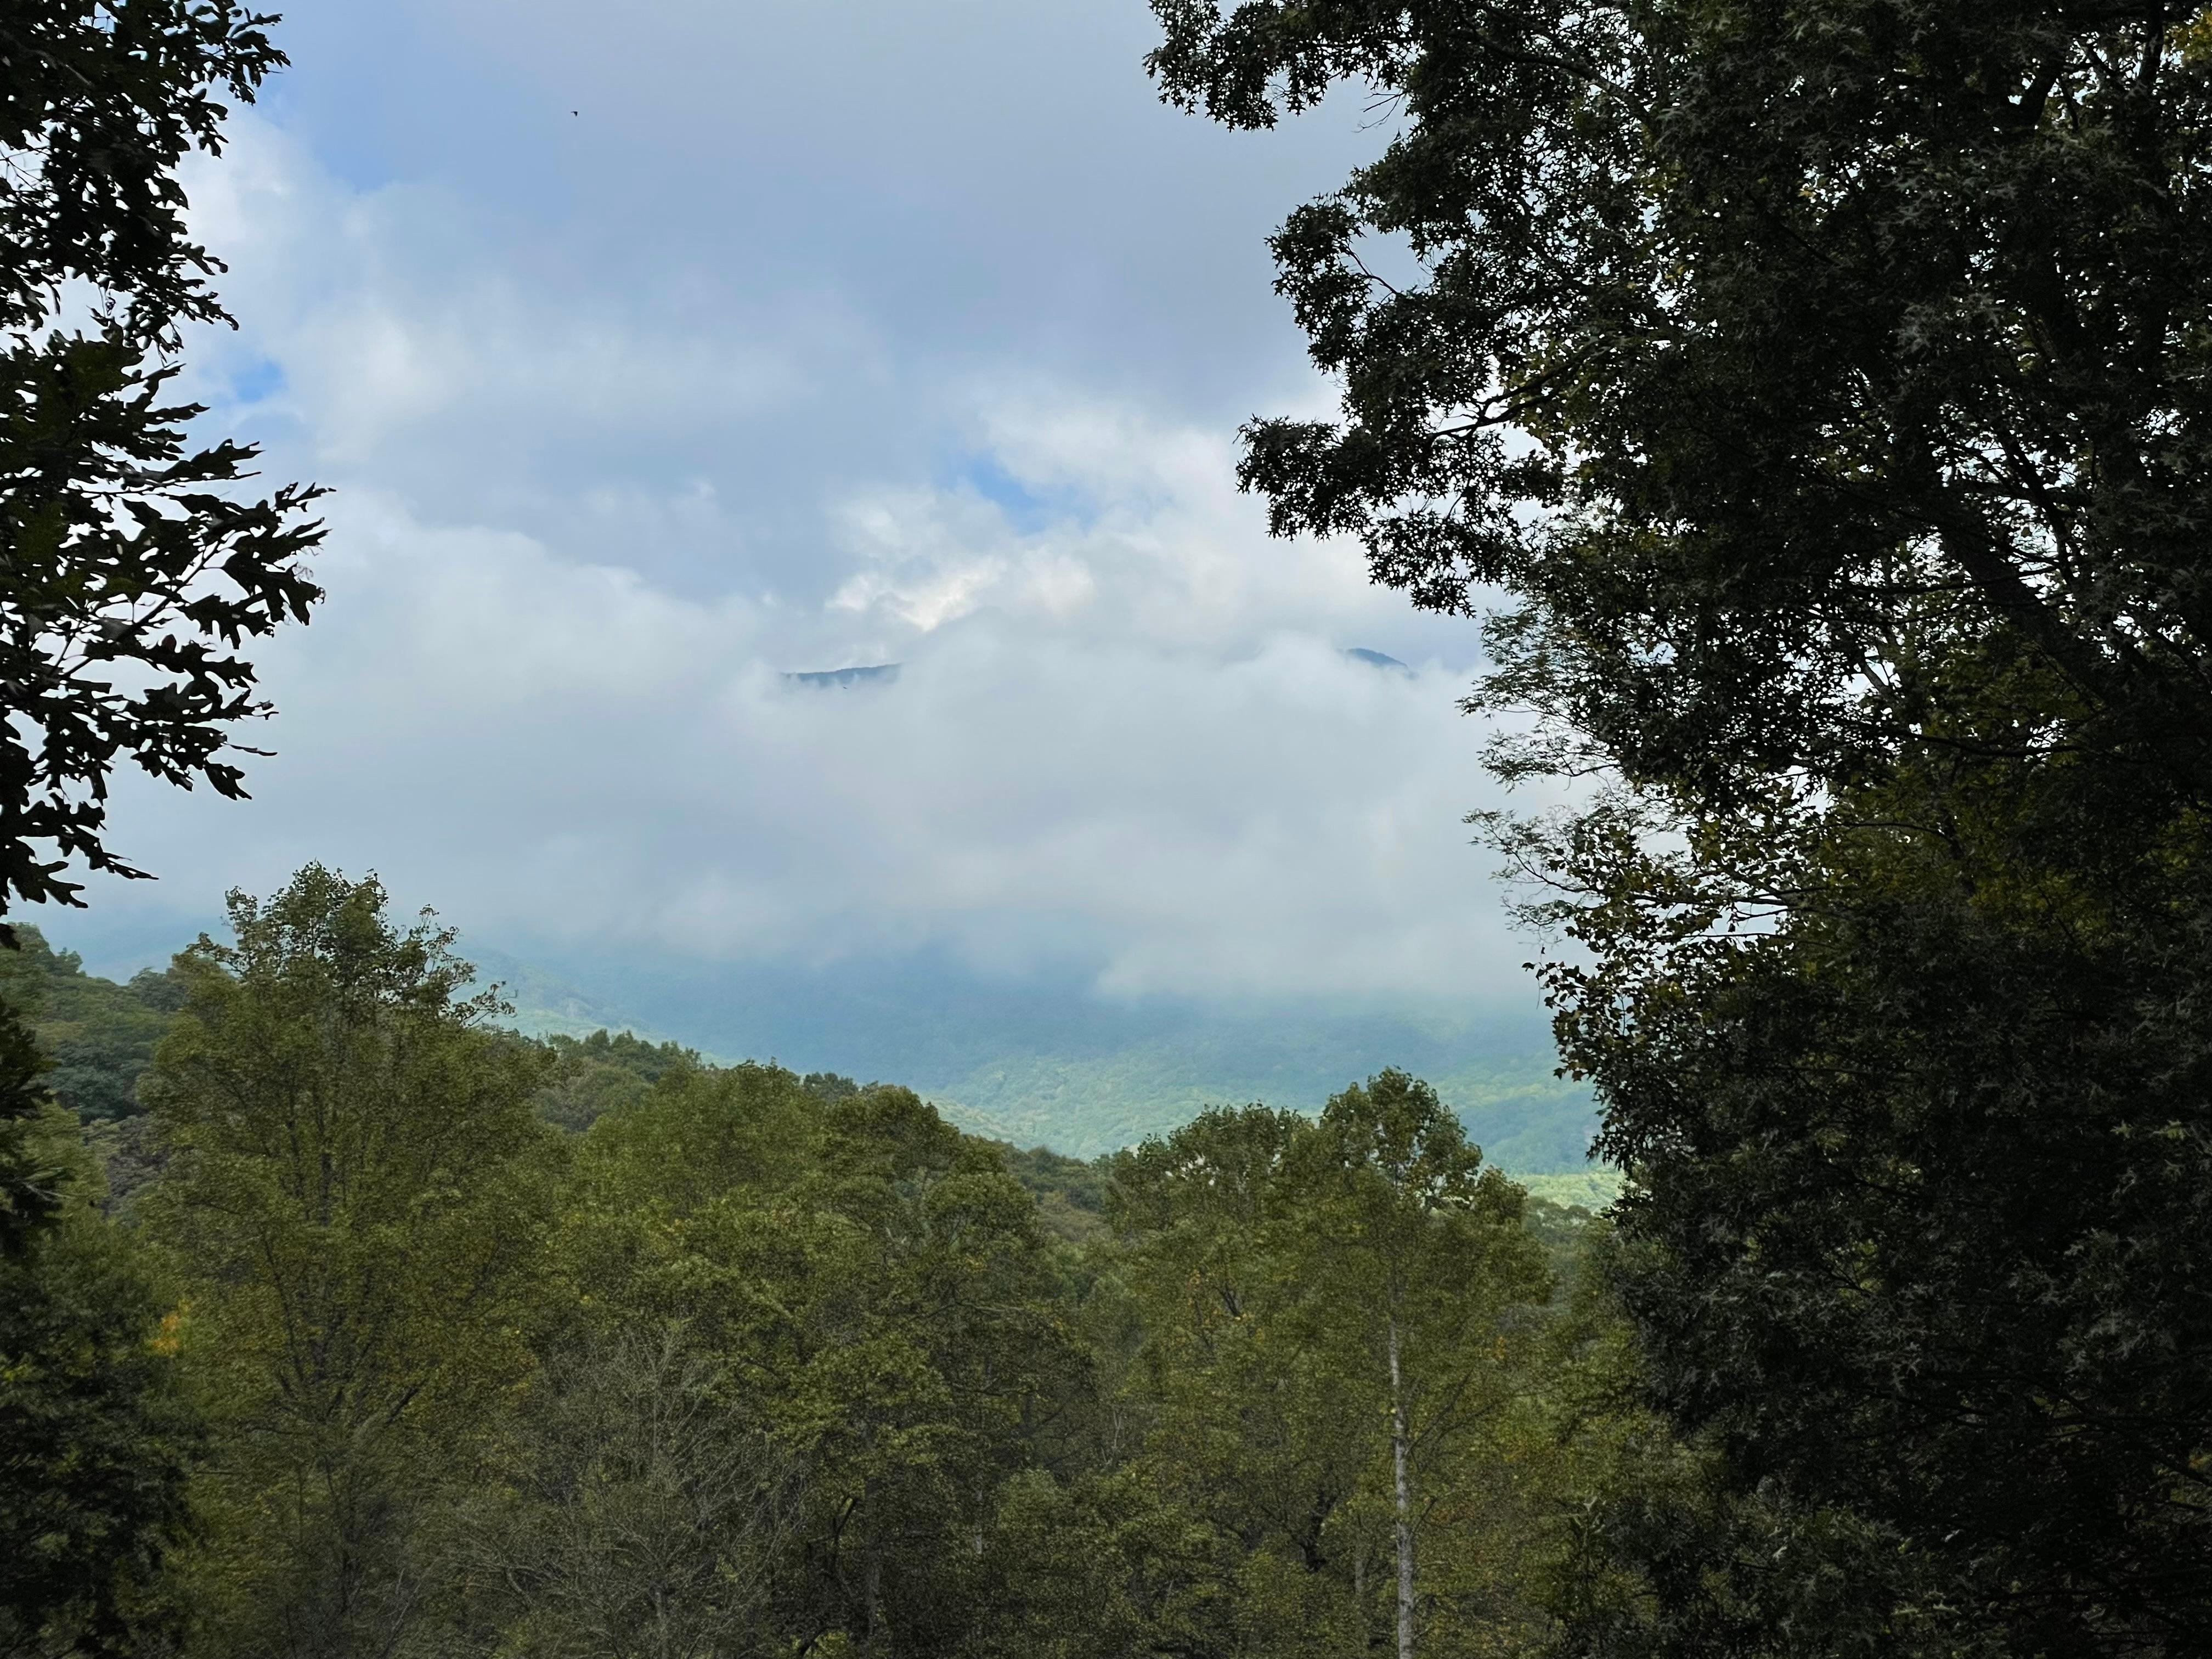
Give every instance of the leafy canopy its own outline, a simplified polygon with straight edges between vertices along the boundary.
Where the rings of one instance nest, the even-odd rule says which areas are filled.
[[[243,644],[289,618],[303,621],[320,592],[300,563],[323,533],[305,514],[319,490],[289,483],[256,501],[240,493],[257,451],[225,439],[198,447],[185,429],[205,410],[173,396],[184,326],[228,321],[209,282],[219,263],[188,234],[176,169],[191,150],[220,151],[224,94],[245,101],[284,59],[267,33],[274,19],[220,0],[32,0],[0,15],[0,145],[10,160],[0,180],[0,902],[76,902],[69,865],[139,876],[104,840],[108,777],[123,757],[167,781],[241,795],[244,773],[225,753],[235,722],[265,713]]]
[[[198,1619],[252,1650],[334,1656],[381,1649],[407,1626],[416,1590],[410,1522],[438,1485],[472,1471],[483,1415],[532,1365],[523,1329],[541,1292],[550,1136],[532,1109],[548,1056],[483,1022],[494,1000],[461,996],[473,970],[450,953],[451,933],[392,923],[380,884],[309,866],[265,903],[234,892],[228,907],[234,945],[203,939],[177,959],[187,995],[143,1088],[173,1158],[146,1200],[149,1228],[187,1264],[191,1296],[181,1336],[196,1359],[222,1445],[196,1482],[201,1536],[174,1569],[179,1595]]]
[[[1277,530],[1356,534],[1376,575],[1428,608],[1474,614],[1509,590],[1519,602],[1493,623],[1498,699],[1534,702],[1585,752],[1647,780],[1729,799],[1789,775],[1840,784],[1923,739],[1948,702],[1953,647],[1977,641],[2029,656],[2017,728],[1991,738],[2020,750],[2093,738],[2176,784],[2201,785],[2208,754],[2203,662],[2212,629],[2200,553],[2212,514],[2203,356],[2212,340],[2204,191],[2212,152],[2212,34],[2161,4],[1959,6],[1922,0],[1620,3],[1368,0],[1155,0],[1167,34],[1150,61],[1168,96],[1237,126],[1261,127],[1352,81],[1389,113],[1396,135],[1339,191],[1293,211],[1274,240],[1279,288],[1345,397],[1340,421],[1259,420],[1248,428],[1243,478],[1268,496]]]
[[[1580,1651],[2181,1653],[2210,1644],[2212,1334],[2203,1297],[2212,1063],[2201,1019],[2212,920],[2212,418],[2203,366],[2212,337],[2212,21],[2190,7],[1931,0],[1155,0],[1166,34],[1151,63],[1168,95],[1237,126],[1263,127],[1347,84],[1365,90],[1394,135],[1340,190],[1292,212],[1274,240],[1279,287],[1344,398],[1339,419],[1254,422],[1242,467],[1280,531],[1356,536],[1376,577],[1432,610],[1488,616],[1491,672],[1470,706],[1533,709],[1536,732],[1498,749],[1504,775],[1605,775],[1586,808],[1552,823],[1490,825],[1588,953],[1548,970],[1564,1052],[1600,1086],[1607,1152],[1635,1172],[1614,1277],[1638,1326],[1650,1398],[1713,1459],[1703,1498],[1626,1499],[1595,1526],[1597,1551],[1649,1590],[1571,1632]]]

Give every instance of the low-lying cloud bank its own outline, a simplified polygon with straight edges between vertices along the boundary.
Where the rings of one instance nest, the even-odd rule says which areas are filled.
[[[1461,818],[1498,799],[1455,702],[1473,667],[1471,629],[1409,618],[1399,598],[1369,587],[1355,549],[1267,539],[1258,507],[1233,489],[1233,437],[1218,425],[940,341],[913,343],[850,295],[717,285],[706,267],[673,263],[649,295],[577,263],[538,270],[441,187],[342,183],[283,129],[245,114],[222,169],[193,180],[195,211],[234,269],[227,289],[246,328],[195,343],[195,381],[216,423],[265,442],[268,473],[335,485],[319,617],[263,653],[279,719],[245,737],[279,752],[252,765],[250,805],[124,787],[115,812],[118,846],[164,878],[153,888],[99,883],[92,923],[52,928],[112,963],[211,918],[227,886],[266,890],[307,858],[382,873],[401,902],[434,904],[470,937],[520,956],[828,967],[940,957],[982,984],[1042,975],[1107,1000],[1531,1011],[1525,957]],[[896,681],[828,688],[792,683],[791,672],[897,662]],[[1406,659],[1410,674],[1347,657],[1355,646]]]
[[[380,870],[398,896],[438,908],[486,937],[809,963],[936,947],[1005,974],[1085,963],[1106,992],[1231,997],[1510,995],[1526,941],[1510,937],[1458,818],[1489,796],[1445,673],[1399,674],[1344,656],[1335,641],[1283,629],[1234,647],[1092,627],[1101,599],[1061,622],[1016,593],[888,642],[902,665],[896,681],[836,689],[791,684],[786,669],[837,665],[835,626],[755,600],[681,599],[617,568],[564,562],[520,535],[428,528],[359,495],[346,504],[320,574],[332,592],[325,619],[268,653],[268,683],[282,707],[248,805],[126,791],[118,814],[125,840],[164,874],[157,891],[102,892],[110,907],[268,885],[303,857]],[[951,582],[951,556],[915,567],[915,583]]]

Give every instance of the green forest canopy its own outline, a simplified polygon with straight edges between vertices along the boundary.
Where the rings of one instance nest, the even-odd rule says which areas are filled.
[[[1429,1652],[1487,1652],[1546,1629],[1583,1496],[1665,1445],[1618,1393],[1625,1351],[1583,1272],[1601,1231],[1587,1211],[1543,1203],[1489,1168],[1427,1085],[1391,1071],[1340,1092],[1320,1115],[1223,1107],[1115,1157],[1088,1162],[965,1135],[907,1089],[749,1062],[727,1067],[626,1035],[530,1041],[504,1029],[442,933],[392,923],[380,888],[310,867],[271,900],[233,899],[234,946],[204,942],[126,987],[94,979],[27,938],[5,995],[74,1059],[52,1069],[97,1115],[51,1108],[42,1132],[69,1207],[29,1269],[107,1282],[108,1375],[135,1350],[126,1412],[103,1414],[105,1464],[182,1494],[181,1525],[99,1584],[47,1595],[36,1627],[0,1625],[9,1648],[160,1643],[198,1654],[1278,1653],[1368,1645],[1407,1623]],[[61,1355],[33,1349],[0,1383],[0,1407],[45,1420],[70,1386]],[[91,1490],[84,1525],[137,1514],[124,1494]]]

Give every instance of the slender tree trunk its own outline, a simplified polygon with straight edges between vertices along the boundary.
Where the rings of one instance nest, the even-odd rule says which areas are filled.
[[[882,1543],[875,1532],[877,1481],[872,1475],[864,1481],[864,1508],[867,1528],[863,1559],[863,1582],[865,1608],[866,1648],[871,1655],[882,1651],[881,1591],[884,1564]],[[868,1437],[872,1441],[872,1428]]]
[[[1395,1528],[1397,1574],[1396,1601],[1396,1659],[1414,1659],[1414,1619],[1415,1565],[1408,1460],[1409,1443],[1401,1377],[1398,1326],[1393,1314],[1387,1327],[1391,1389],[1391,1434],[1395,1497]]]

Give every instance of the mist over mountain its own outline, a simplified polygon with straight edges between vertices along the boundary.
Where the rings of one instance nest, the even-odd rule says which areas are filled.
[[[484,980],[501,982],[520,1030],[581,1035],[602,1026],[682,1042],[724,1060],[772,1058],[800,1072],[832,1071],[915,1086],[963,1126],[1017,1143],[1088,1157],[1171,1130],[1210,1105],[1256,1101],[1309,1112],[1351,1082],[1395,1065],[1433,1081],[1494,1162],[1519,1173],[1582,1170],[1595,1115],[1586,1089],[1553,1075],[1557,1061],[1542,1020],[1518,1011],[1455,1017],[1309,1004],[1233,1005],[1165,998],[1109,1000],[1072,975],[992,978],[937,952],[817,966],[510,954],[477,947],[470,952]]]
[[[463,935],[459,947],[515,1009],[510,1023],[529,1035],[581,1036],[602,1029],[678,1042],[718,1060],[775,1060],[796,1070],[901,1083],[923,1092],[963,1127],[1018,1144],[1087,1158],[1173,1130],[1208,1106],[1255,1102],[1310,1112],[1346,1084],[1393,1065],[1431,1080],[1492,1162],[1518,1175],[1582,1172],[1596,1115],[1586,1087],[1553,1075],[1557,1060],[1540,1012],[1513,1006],[1455,1013],[1306,1002],[1208,1002],[1186,998],[1110,999],[1073,972],[988,975],[940,951],[818,964],[714,961],[610,948],[587,951],[541,941],[510,951]],[[148,932],[83,915],[40,919],[55,945],[82,954],[88,970],[121,981],[142,967],[158,966],[213,920]]]

